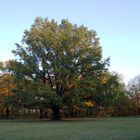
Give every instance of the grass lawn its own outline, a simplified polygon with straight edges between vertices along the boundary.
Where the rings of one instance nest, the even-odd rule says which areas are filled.
[[[48,121],[42,120],[44,121],[34,120],[0,120],[0,140],[140,140],[140,117],[120,117],[118,118],[101,118],[77,120],[68,120],[57,122]]]

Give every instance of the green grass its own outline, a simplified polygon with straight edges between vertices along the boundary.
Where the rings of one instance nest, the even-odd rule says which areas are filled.
[[[48,121],[42,120],[44,121],[34,120],[23,120],[0,120],[0,140],[140,140],[140,117],[122,117],[117,118],[101,118],[77,120],[68,120],[57,122]]]

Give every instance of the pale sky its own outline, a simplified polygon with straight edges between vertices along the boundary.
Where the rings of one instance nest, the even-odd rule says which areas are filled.
[[[95,30],[100,38],[100,43],[103,49],[103,58],[109,57],[111,58],[110,65],[110,71],[116,71],[123,75],[124,82],[126,83],[132,78],[139,74],[140,74],[139,54],[140,50],[140,0],[68,0],[9,0],[1,0],[0,3],[0,61],[5,61],[14,57],[11,52],[11,50],[16,49],[15,43],[21,43],[24,29],[29,29],[34,20],[37,16],[46,17],[50,19],[54,19],[59,22],[63,19],[67,19],[71,22],[79,25],[83,24],[89,28]]]

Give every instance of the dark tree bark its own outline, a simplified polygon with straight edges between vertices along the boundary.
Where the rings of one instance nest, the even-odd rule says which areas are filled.
[[[61,120],[60,109],[59,107],[52,107],[52,112],[53,110],[52,116],[52,120]]]
[[[10,114],[9,107],[6,107],[6,117],[8,120],[9,116],[9,112]]]
[[[43,108],[38,109],[40,110],[40,119],[43,119]]]

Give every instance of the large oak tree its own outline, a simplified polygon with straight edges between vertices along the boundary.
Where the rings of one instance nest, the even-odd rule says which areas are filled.
[[[25,30],[21,45],[17,44],[17,49],[12,52],[17,56],[12,65],[12,69],[15,75],[22,81],[27,81],[33,84],[40,85],[33,88],[37,95],[33,96],[36,99],[40,98],[43,103],[44,103],[42,107],[49,107],[52,109],[53,113],[52,119],[59,120],[60,118],[60,111],[61,107],[71,104],[75,104],[80,101],[84,98],[90,93],[95,93],[98,85],[96,81],[103,72],[107,70],[106,67],[109,63],[108,59],[104,60],[102,58],[102,49],[99,43],[99,39],[97,36],[95,31],[89,30],[84,26],[78,26],[69,22],[68,20],[62,20],[60,24],[53,20],[49,21],[47,18],[43,18],[37,17],[35,21],[29,30]],[[33,93],[33,90],[29,90]],[[20,90],[19,94],[22,92]]]

